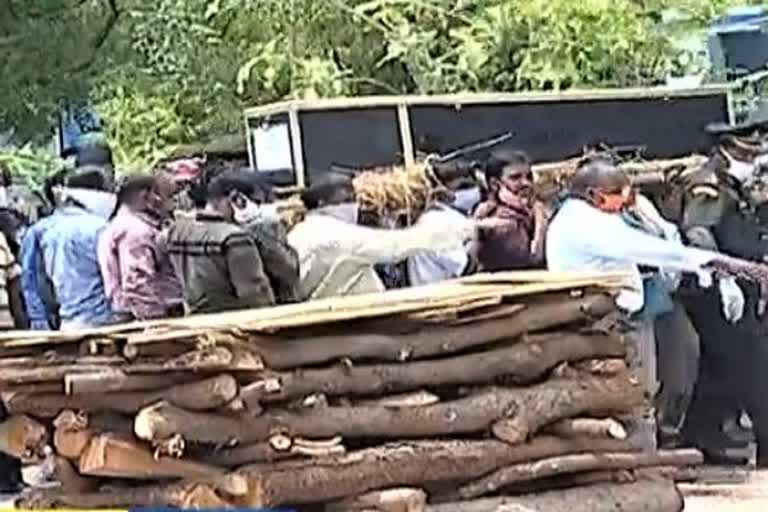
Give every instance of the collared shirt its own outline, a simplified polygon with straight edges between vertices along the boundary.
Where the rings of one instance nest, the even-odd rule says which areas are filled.
[[[424,285],[438,282],[459,277],[463,274],[469,263],[468,252],[463,243],[451,249],[439,252],[425,251],[415,254],[406,260],[409,284],[413,286]],[[445,224],[446,230],[457,224],[465,225],[467,217],[456,210],[443,204],[438,204],[420,216],[416,224],[433,222]]]
[[[4,235],[0,232],[0,329],[13,329],[15,326],[14,318],[10,306],[8,287],[9,283],[21,275],[21,268],[18,264],[10,248]]]
[[[186,310],[191,313],[203,313],[268,306],[275,303],[274,295],[254,236],[244,228],[210,212],[198,212],[194,218],[184,218],[176,220],[164,235],[173,265],[183,284]]]
[[[373,267],[378,263],[394,263],[425,251],[440,251],[454,249],[470,237],[474,229],[474,223],[469,220],[448,228],[440,222],[429,220],[409,228],[393,230],[370,228],[348,223],[320,210],[307,214],[304,221],[295,226],[288,234],[288,241],[296,250],[299,256],[301,298],[310,299],[385,291],[385,287]]]
[[[28,231],[23,240],[21,255],[23,269],[22,288],[31,325],[39,329],[51,328],[50,320],[53,314],[44,278],[49,277],[58,304],[61,321],[70,325],[93,326],[108,324],[115,321],[116,317],[105,294],[96,254],[98,238],[105,225],[104,219],[79,207],[70,206],[57,209],[51,216],[40,221]]]
[[[122,208],[106,228],[99,243],[99,261],[107,295],[117,311],[129,314],[138,319],[164,318],[168,313],[182,304],[182,294],[181,285],[174,271],[167,252],[160,239],[160,223],[146,215],[133,212],[127,208]]]
[[[546,251],[548,269],[556,271],[611,271],[626,272],[632,277],[626,289],[622,291],[617,299],[617,305],[631,312],[639,311],[644,305],[642,281],[638,265],[645,265],[662,269],[696,273],[703,285],[711,285],[711,274],[701,268],[717,257],[716,253],[685,247],[678,243],[655,237],[626,224],[620,215],[602,212],[580,199],[571,198],[566,200],[552,221],[547,232]]]

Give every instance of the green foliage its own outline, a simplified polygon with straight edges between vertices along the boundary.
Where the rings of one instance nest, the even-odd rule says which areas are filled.
[[[15,179],[28,186],[32,191],[41,192],[45,179],[64,169],[66,165],[64,161],[52,155],[50,151],[30,145],[26,145],[20,148],[0,148],[0,170],[8,170]]]
[[[51,119],[65,101],[93,104],[107,122],[107,134],[120,166],[147,167],[178,145],[241,129],[243,106],[293,97],[471,91],[509,91],[603,86],[638,86],[654,84],[691,66],[692,59],[680,58],[681,50],[672,43],[669,28],[661,23],[663,11],[673,8],[683,13],[690,24],[700,28],[729,6],[745,1],[730,0],[171,0],[5,0],[8,15],[0,17],[0,126],[15,126],[23,140],[36,133],[47,138]]]

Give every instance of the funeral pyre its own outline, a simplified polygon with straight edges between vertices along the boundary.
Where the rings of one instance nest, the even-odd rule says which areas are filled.
[[[641,452],[632,441],[632,423],[648,411],[647,396],[628,362],[629,345],[615,322],[614,294],[624,276],[525,272],[479,275],[440,285],[265,309],[116,326],[78,332],[19,332],[0,335],[0,382],[10,418],[0,426],[0,450],[28,461],[48,454],[59,485],[25,492],[17,503],[24,507],[92,508],[155,505],[195,507],[265,507],[289,505],[319,510],[452,511],[510,510],[517,505],[533,511],[678,511],[683,505],[673,480],[684,478],[702,461],[696,450]]]

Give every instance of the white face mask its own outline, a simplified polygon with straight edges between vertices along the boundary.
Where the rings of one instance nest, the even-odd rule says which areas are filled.
[[[351,202],[347,203],[344,203],[322,207],[320,211],[324,214],[331,216],[337,219],[350,224],[357,224],[358,220],[358,204],[355,202]]]
[[[462,189],[454,192],[453,206],[464,213],[469,214],[476,205],[480,202],[481,196],[480,191],[478,187],[472,187],[474,188]]]
[[[80,204],[87,210],[96,215],[105,219],[109,218],[113,212],[116,204],[117,198],[115,194],[107,192],[88,189],[64,187],[61,190],[61,200],[65,201],[70,198]]]
[[[232,206],[234,211],[234,218],[236,222],[242,224],[254,222],[263,222],[267,223],[280,222],[281,218],[279,214],[276,204],[258,204],[248,199],[244,208],[237,208],[233,202]]]
[[[727,173],[733,177],[743,185],[749,185],[756,179],[756,169],[753,162],[747,162],[735,159],[728,154],[724,152],[724,154],[729,163]]]

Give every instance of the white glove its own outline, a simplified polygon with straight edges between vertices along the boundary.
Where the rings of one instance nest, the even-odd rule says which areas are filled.
[[[734,323],[738,322],[743,317],[745,306],[745,298],[743,292],[737,283],[734,277],[724,277],[719,280],[719,286],[724,317],[730,322]]]

